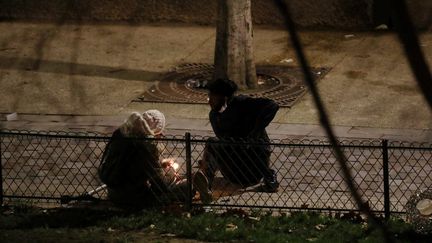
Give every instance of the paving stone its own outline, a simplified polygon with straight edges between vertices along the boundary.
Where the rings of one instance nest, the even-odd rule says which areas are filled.
[[[167,129],[173,129],[171,130],[178,129],[187,130],[196,131],[194,130],[203,131],[210,131],[211,127],[208,120],[204,120],[196,119],[192,120],[188,119],[176,119],[173,121],[168,121],[166,125]]]
[[[332,129],[334,133],[335,136],[339,138],[348,138],[352,137],[352,134],[350,132],[352,128],[351,126],[333,126]],[[308,135],[314,136],[317,137],[326,137],[327,135],[324,129],[320,126],[312,130]]]
[[[279,124],[277,131],[271,130],[267,131],[270,133],[276,133],[288,135],[304,135],[302,136],[310,135],[312,132],[313,131],[317,130],[319,126],[315,125],[294,124]]]
[[[65,122],[71,118],[73,116],[63,115],[42,115],[24,114],[18,114],[18,119],[22,121],[35,122],[33,123],[44,122],[49,122],[54,123],[61,122]]]
[[[15,130],[17,129],[22,130],[26,129],[29,124],[31,124],[30,122],[26,121],[0,121],[0,128],[6,130]]]

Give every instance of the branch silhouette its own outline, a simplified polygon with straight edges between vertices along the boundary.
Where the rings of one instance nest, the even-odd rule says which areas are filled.
[[[320,122],[326,133],[331,143],[340,167],[342,171],[345,181],[359,209],[366,214],[372,223],[381,229],[387,242],[392,242],[390,236],[386,227],[370,210],[366,203],[362,199],[356,188],[350,171],[347,165],[347,159],[342,151],[338,141],[332,129],[331,124],[324,106],[319,93],[315,85],[315,81],[304,53],[302,45],[297,34],[295,23],[292,19],[289,7],[284,0],[275,0],[276,4],[284,17],[284,21],[290,35],[291,41],[294,47],[302,69],[305,79],[310,91],[314,102],[319,114]]]
[[[395,17],[396,27],[397,32],[400,40],[403,45],[404,50],[412,70],[416,78],[417,83],[421,90],[425,98],[429,105],[430,109],[432,113],[432,76],[427,63],[421,49],[417,35],[413,24],[408,13],[406,4],[404,0],[396,0],[392,2],[392,11]]]

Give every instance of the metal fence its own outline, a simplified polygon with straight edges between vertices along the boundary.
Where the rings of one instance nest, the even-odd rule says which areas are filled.
[[[93,134],[75,134],[56,132],[46,132],[0,131],[1,175],[0,201],[7,204],[22,203],[31,203],[46,207],[59,205],[63,196],[79,196],[102,185],[97,173],[103,151],[110,137]],[[270,143],[271,151],[270,167],[277,171],[280,187],[277,193],[260,192],[255,186],[244,188],[239,188],[223,179],[220,173],[216,176],[213,186],[214,201],[210,205],[216,207],[240,207],[300,210],[347,211],[357,210],[349,191],[345,184],[330,144],[323,140],[274,140]],[[423,144],[381,141],[375,140],[341,141],[341,147],[346,156],[358,190],[372,211],[383,213],[387,216],[391,213],[401,213],[405,211],[404,207],[409,198],[418,190],[432,186],[432,144]],[[190,186],[192,174],[197,170],[198,162],[202,157],[206,141],[204,137],[192,137],[187,133],[186,136],[157,139],[158,146],[161,152],[161,158],[173,158],[179,165],[178,173],[185,176]],[[185,201],[186,206],[200,205],[200,201],[196,199]],[[106,198],[106,191],[102,190],[93,196],[102,199]]]

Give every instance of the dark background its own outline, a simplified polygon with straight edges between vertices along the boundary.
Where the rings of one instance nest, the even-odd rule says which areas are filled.
[[[70,21],[81,20],[85,22],[110,22],[149,23],[178,22],[182,23],[210,25],[215,23],[217,0],[0,0],[0,19],[7,20],[33,20],[56,21]],[[387,21],[389,17],[386,6],[385,0],[289,0],[295,20],[300,27],[307,28],[352,29],[368,29]],[[252,0],[253,8],[253,16],[255,24],[282,26],[282,17],[278,12],[272,0]],[[432,0],[407,0],[407,4],[413,20],[417,27],[423,29],[430,29],[432,25]]]

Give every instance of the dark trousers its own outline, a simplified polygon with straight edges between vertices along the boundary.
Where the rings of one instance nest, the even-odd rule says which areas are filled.
[[[186,179],[179,179],[174,183],[167,188],[167,190],[162,191],[158,188],[147,188],[143,187],[137,188],[126,187],[112,188],[108,187],[108,196],[109,200],[115,204],[120,207],[141,209],[142,208],[164,205],[169,204],[175,202],[186,202],[188,198],[188,183]],[[191,197],[196,193],[193,191]]]
[[[210,186],[217,170],[219,170],[224,177],[226,179],[232,183],[245,187],[258,184],[262,178],[271,178],[272,172],[269,167],[269,162],[271,153],[268,145],[256,144],[233,143],[233,141],[223,141],[215,138],[212,138],[207,141],[202,161],[200,166],[209,179]]]

